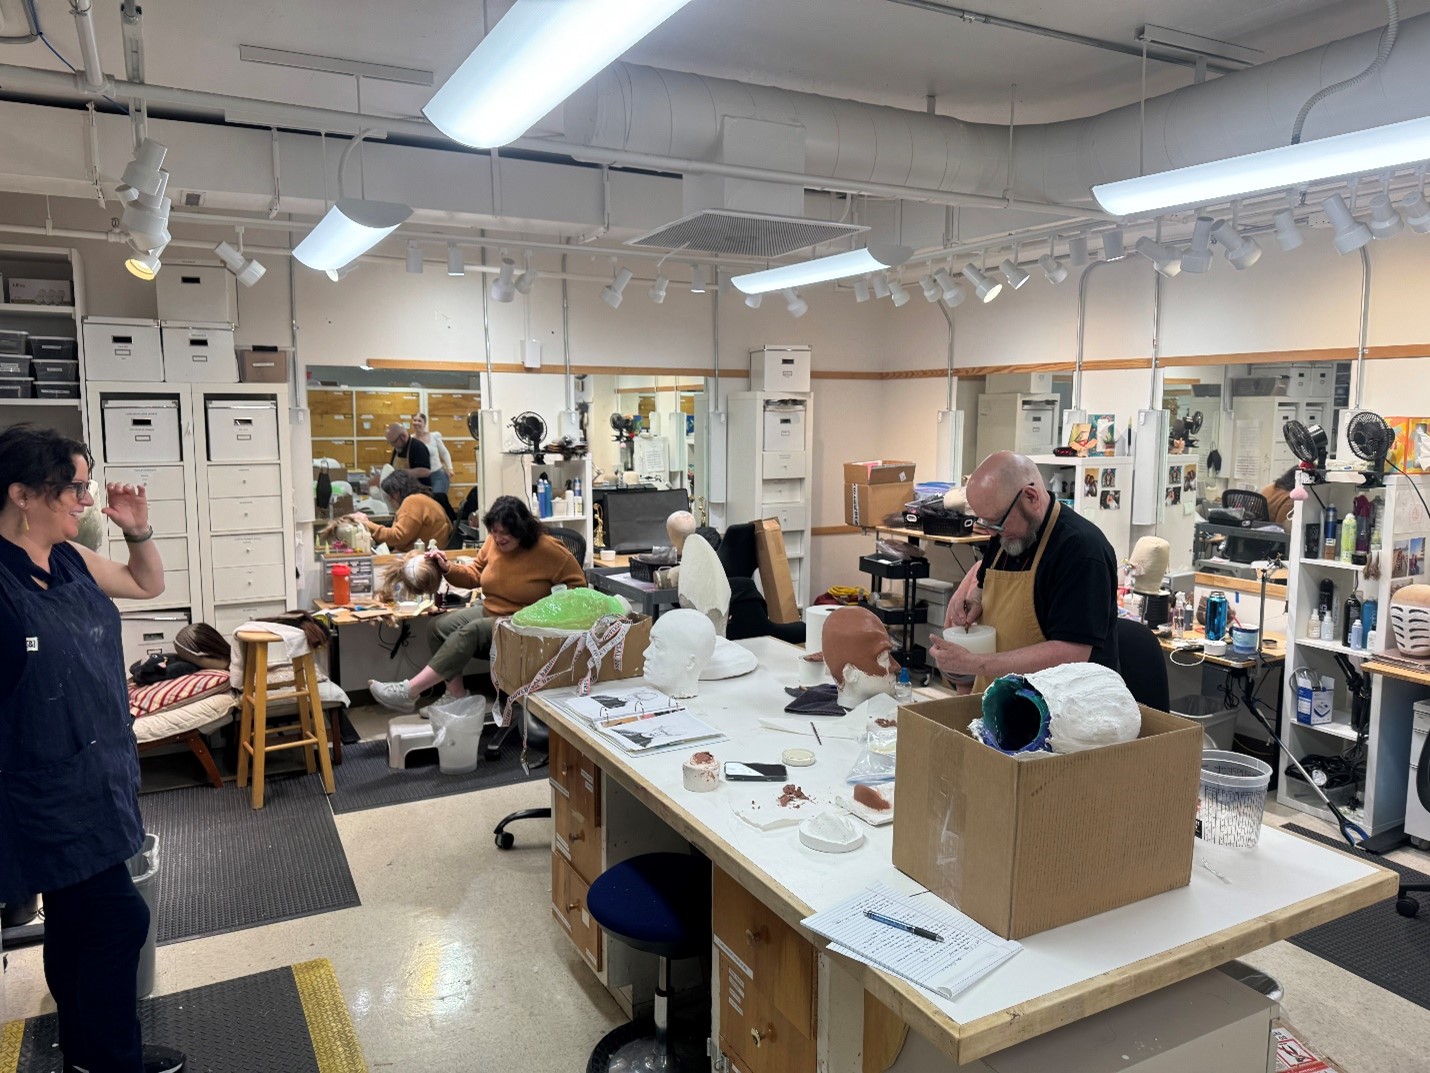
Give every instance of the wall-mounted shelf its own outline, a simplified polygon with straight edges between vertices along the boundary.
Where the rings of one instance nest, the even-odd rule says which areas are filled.
[[[1353,649],[1338,642],[1330,642],[1317,639],[1303,638],[1298,638],[1294,640],[1296,646],[1316,650],[1345,655],[1355,659],[1365,659],[1375,654],[1365,649]]]
[[[29,316],[45,316],[62,317],[74,319],[76,314],[76,308],[72,306],[58,306],[21,303],[0,303],[0,314],[13,314]]]
[[[9,407],[61,407],[73,409],[78,409],[82,407],[83,400],[78,398],[72,399],[64,399],[6,398],[0,400],[0,406]]]
[[[1302,566],[1330,569],[1337,569],[1363,573],[1366,565],[1356,565],[1352,563],[1337,560],[1315,559],[1307,559],[1302,561]]]

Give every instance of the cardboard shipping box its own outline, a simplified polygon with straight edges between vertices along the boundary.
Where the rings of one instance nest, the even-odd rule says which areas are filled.
[[[902,460],[874,460],[861,462],[850,462],[843,465],[845,484],[879,485],[884,484],[912,484],[915,479],[915,462]]]
[[[975,740],[966,728],[981,712],[981,696],[967,696],[901,707],[896,777],[900,802],[918,802],[918,807],[899,807],[893,825],[893,864],[999,936],[1016,939],[1125,905],[1190,883],[1202,746],[1202,729],[1190,721],[1144,707],[1141,737],[1131,742],[1076,753],[1017,760]]]
[[[288,354],[277,350],[247,349],[238,352],[240,382],[261,382],[288,383]]]
[[[778,519],[763,519],[755,522],[756,553],[761,585],[766,600],[769,619],[776,623],[792,623],[800,620],[800,612],[795,593],[782,533]]]
[[[845,524],[863,527],[884,525],[894,515],[901,514],[904,506],[914,498],[915,463],[907,460],[872,460],[860,462],[848,462],[843,465]],[[902,519],[892,519],[892,525],[902,525]]]
[[[544,666],[561,651],[562,638],[525,636],[516,632],[507,617],[497,621],[491,651],[491,676],[500,689],[509,694],[532,682]],[[599,665],[596,681],[607,681],[641,676],[644,668],[644,654],[649,642],[652,620],[645,616],[633,616],[633,622],[620,649],[608,652]],[[545,688],[556,688],[576,685],[587,673],[589,654],[584,648],[578,659],[574,644],[559,662]]]

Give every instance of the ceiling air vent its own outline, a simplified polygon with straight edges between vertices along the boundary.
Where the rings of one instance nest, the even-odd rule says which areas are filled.
[[[868,230],[864,226],[811,219],[725,210],[708,209],[700,211],[628,241],[626,245],[668,250],[684,250],[761,258],[773,258],[856,234]]]

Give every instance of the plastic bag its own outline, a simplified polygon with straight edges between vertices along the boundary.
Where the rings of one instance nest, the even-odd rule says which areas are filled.
[[[583,587],[554,592],[512,615],[512,624],[522,627],[583,631],[589,629],[601,618],[607,616],[624,616],[627,607],[616,597],[601,593],[592,588]]]
[[[433,745],[440,746],[448,739],[453,728],[467,724],[471,720],[476,719],[479,725],[476,729],[480,734],[480,725],[484,720],[487,702],[485,697],[477,695],[470,695],[465,697],[449,699],[437,702],[426,709],[434,732]]]
[[[860,751],[847,777],[848,783],[872,785],[892,782],[895,778],[897,738],[897,702],[890,696],[881,694],[871,698],[851,713],[854,717],[861,713],[867,714],[867,726],[858,739]]]

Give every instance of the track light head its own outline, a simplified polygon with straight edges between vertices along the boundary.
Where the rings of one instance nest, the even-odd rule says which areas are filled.
[[[872,283],[875,296],[880,299],[886,298],[890,297],[891,293],[888,277],[886,273],[879,273],[873,277]]]
[[[1273,218],[1276,241],[1283,251],[1290,251],[1298,248],[1304,243],[1304,236],[1296,222],[1292,209],[1286,208],[1276,213]]]
[[[502,257],[498,275],[491,285],[491,299],[501,303],[511,303],[514,299],[516,291],[514,282],[515,266],[514,260],[509,257]]]
[[[1223,248],[1225,259],[1240,271],[1252,266],[1258,261],[1262,253],[1260,245],[1252,238],[1242,235],[1229,221],[1221,220],[1212,228],[1211,239]]]
[[[749,308],[754,309],[758,309],[762,306],[763,293],[748,294],[744,298],[744,304]]]
[[[245,259],[241,253],[227,242],[223,241],[214,246],[214,251],[224,263],[226,268],[236,277],[238,283],[246,287],[252,287],[266,272],[266,267],[254,259]]]
[[[897,279],[892,279],[889,283],[889,289],[893,304],[897,307],[902,307],[910,301],[910,295],[901,282]]]
[[[869,283],[867,279],[860,278],[854,281],[853,286],[853,290],[857,304],[869,301],[871,296]]]
[[[1402,199],[1400,206],[1405,216],[1406,221],[1414,232],[1422,234],[1430,232],[1430,203],[1426,199],[1423,193],[1417,190],[1409,193]]]
[[[1003,274],[1007,282],[1014,290],[1018,290],[1029,281],[1030,275],[1009,258],[1005,258],[1000,265],[1000,270]]]
[[[950,278],[949,285],[943,289],[942,297],[945,304],[948,308],[955,308],[963,303],[967,296],[967,289],[959,282]]]
[[[1403,230],[1404,222],[1388,194],[1383,193],[1373,196],[1369,203],[1371,214],[1369,228],[1376,238],[1382,240],[1393,238]]]
[[[995,299],[1001,292],[1003,285],[990,278],[975,265],[970,262],[962,268],[962,273],[975,288],[975,292],[983,303],[987,304]]]
[[[618,309],[623,299],[623,291],[632,278],[633,274],[629,269],[619,268],[614,275],[612,282],[601,291],[601,298],[613,309]]]
[[[808,310],[808,303],[791,288],[785,288],[781,292],[787,303],[787,311],[796,318],[804,316]],[[905,293],[905,302],[908,298],[907,293]]]
[[[1121,229],[1117,228],[1102,234],[1103,250],[1103,258],[1107,261],[1119,260],[1125,256],[1124,234]]]
[[[1337,251],[1342,254],[1353,252],[1368,244],[1374,236],[1366,225],[1355,220],[1342,196],[1338,194],[1334,194],[1322,201],[1321,206],[1335,229],[1333,243]]]
[[[940,300],[941,296],[941,292],[934,279],[931,274],[927,274],[919,278],[919,284],[926,301],[932,304]]]
[[[1085,267],[1089,261],[1088,243],[1086,234],[1077,234],[1070,237],[1068,242],[1069,248],[1069,261],[1073,267]]]
[[[1167,278],[1173,278],[1182,272],[1181,258],[1174,248],[1158,243],[1146,236],[1138,237],[1134,247],[1136,252],[1151,262],[1158,273]]]
[[[132,245],[142,251],[152,251],[167,245],[172,238],[167,227],[171,209],[171,201],[165,194],[170,175],[160,170],[158,181],[153,194],[141,192],[125,207],[121,217],[121,226],[127,232]]]
[[[663,303],[665,299],[669,283],[668,278],[663,275],[658,275],[655,281],[649,289],[649,296],[654,303],[658,305]]]
[[[707,290],[707,277],[705,267],[699,264],[692,265],[692,276],[690,288],[690,293],[695,294],[704,294]]]
[[[1209,271],[1212,262],[1211,233],[1217,221],[1213,217],[1200,215],[1195,220],[1190,245],[1181,255],[1181,268],[1185,273],[1200,274]]]
[[[345,278],[355,269],[357,262],[353,261],[338,268],[325,270],[325,273],[332,282],[338,282]]]
[[[138,251],[132,252],[125,262],[125,267],[131,274],[144,281],[152,281],[160,270],[162,266],[160,258],[162,249],[153,251]]]
[[[516,292],[524,296],[529,295],[541,273],[532,267],[530,261],[530,252],[526,251],[523,258],[523,272],[516,277],[515,284]]]
[[[415,243],[409,241],[406,252],[406,271],[410,274],[422,274],[424,267],[422,251]]]
[[[160,172],[167,153],[167,147],[146,137],[137,149],[134,157],[126,166],[115,192],[118,199],[125,204],[133,203],[140,194],[155,195],[160,183]]]
[[[452,277],[462,277],[465,273],[464,257],[460,248],[454,243],[447,243],[447,276]]]
[[[1044,254],[1039,259],[1039,264],[1048,282],[1055,285],[1062,283],[1068,278],[1069,272],[1067,267],[1060,263],[1052,254]]]

